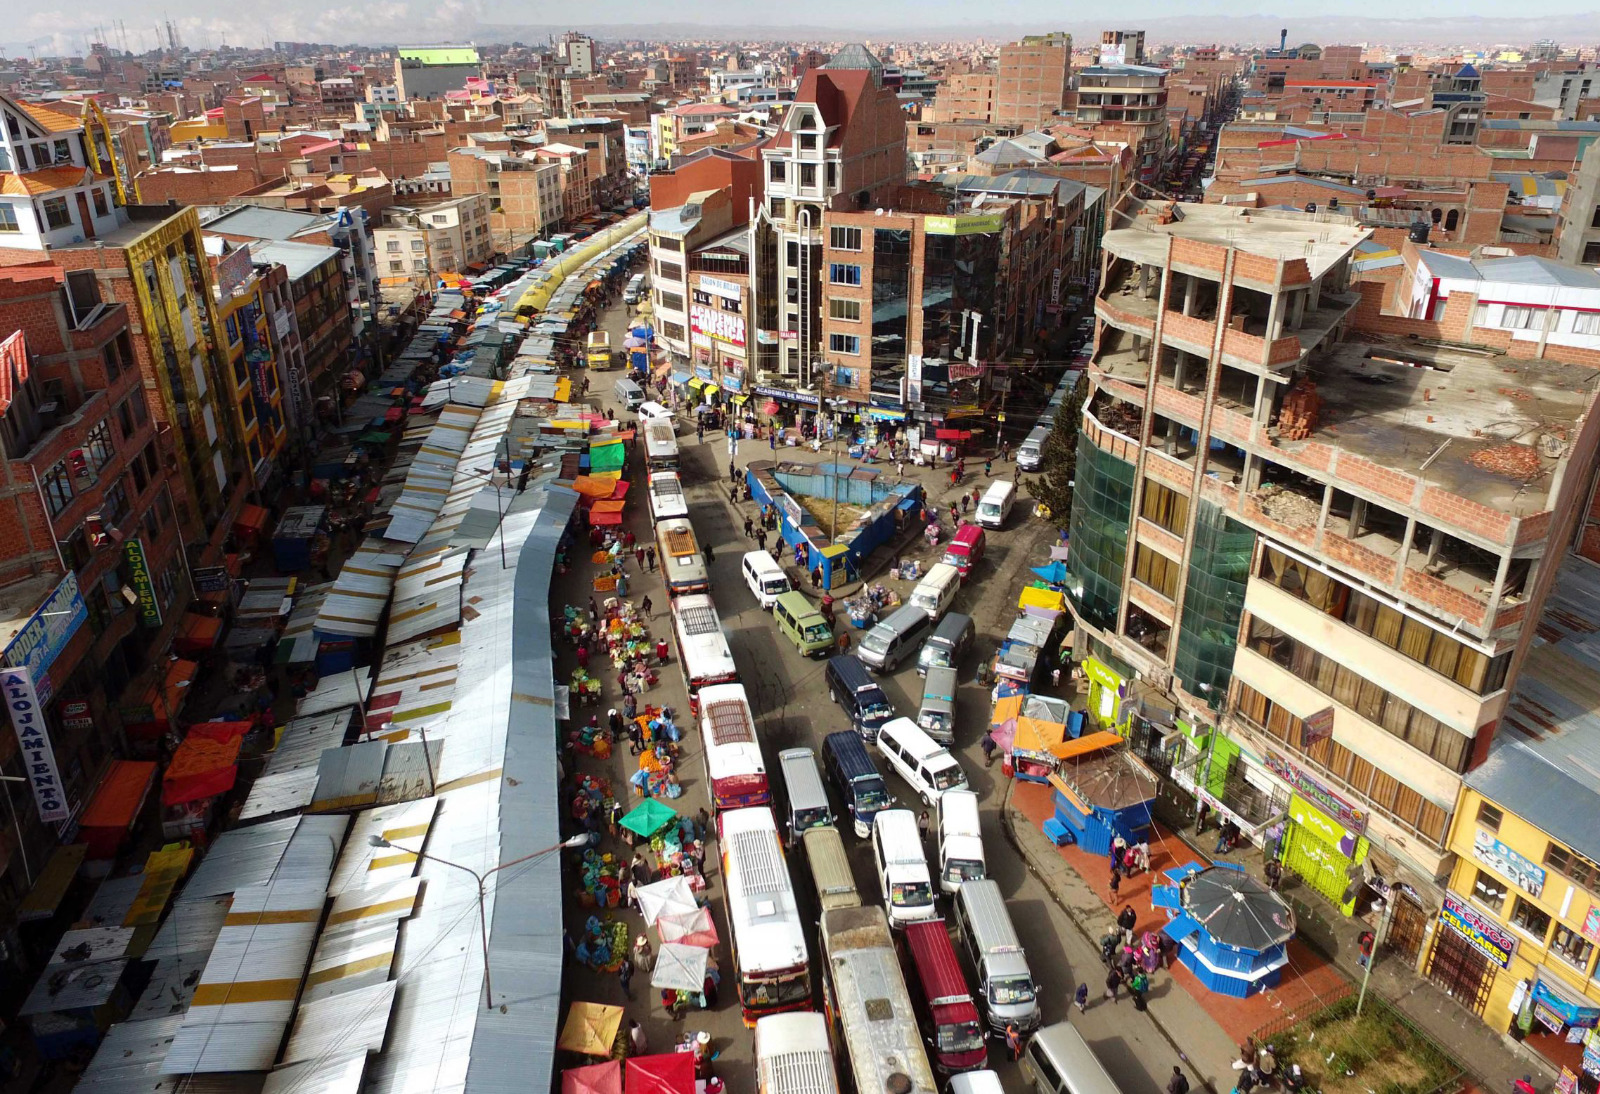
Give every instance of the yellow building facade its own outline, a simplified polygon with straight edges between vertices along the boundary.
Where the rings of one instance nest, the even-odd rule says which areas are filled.
[[[252,273],[241,285],[220,288],[218,309],[226,364],[223,371],[222,400],[246,455],[247,464],[256,490],[263,490],[286,445],[288,434],[283,403],[284,384],[271,330],[261,276]]]

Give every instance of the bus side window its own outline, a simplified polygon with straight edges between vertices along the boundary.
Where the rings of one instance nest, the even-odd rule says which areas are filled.
[[[1027,1049],[1027,1054],[1036,1072],[1048,1086],[1050,1094],[1063,1091],[1061,1076],[1045,1052],[1040,1049],[1036,1042],[1030,1042]]]

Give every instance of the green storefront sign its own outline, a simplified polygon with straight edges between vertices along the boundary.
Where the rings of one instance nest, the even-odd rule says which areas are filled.
[[[133,538],[124,543],[124,560],[130,571],[130,583],[137,597],[137,606],[142,626],[156,628],[161,626],[163,619],[152,576],[149,570],[141,539]]]

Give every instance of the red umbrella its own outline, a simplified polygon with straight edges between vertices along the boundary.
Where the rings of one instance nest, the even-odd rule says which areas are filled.
[[[695,1094],[695,1064],[693,1052],[673,1052],[629,1058],[626,1062],[625,1094]]]
[[[609,1060],[603,1063],[568,1069],[562,1071],[561,1094],[623,1094],[623,1069],[621,1060]]]

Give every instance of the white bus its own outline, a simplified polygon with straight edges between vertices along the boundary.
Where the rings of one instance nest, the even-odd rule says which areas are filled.
[[[813,1012],[767,1015],[755,1023],[755,1051],[759,1094],[838,1094],[838,1086],[825,1016]]]
[[[659,471],[648,474],[648,494],[652,518],[658,521],[671,518],[688,518],[688,507],[678,473],[674,471]]]
[[[661,570],[670,596],[710,592],[707,566],[691,524],[686,518],[671,518],[656,523],[655,530]]]
[[[738,989],[744,1021],[750,1027],[763,1015],[811,1008],[812,997],[805,934],[771,809],[767,807],[728,810],[717,815],[717,826],[722,858],[724,894]]]
[[[821,926],[826,1011],[842,1028],[843,1058],[848,1062],[857,1092],[879,1092],[896,1088],[889,1081],[897,1072],[910,1080],[910,1086],[899,1085],[905,1094],[935,1094],[936,1086],[913,1005],[903,978],[895,945],[882,909],[873,905],[833,909],[822,913]]]
[[[710,685],[734,683],[738,680],[738,674],[730,648],[711,597],[704,593],[680,596],[672,602],[673,630],[679,656],[679,666],[689,698],[691,714],[699,715],[701,689]]]
[[[646,460],[649,471],[676,470],[679,465],[678,445],[672,421],[641,416],[640,425],[644,433]]]
[[[718,811],[770,805],[771,793],[751,710],[744,687],[736,682],[709,686],[701,689],[699,716],[706,769],[711,791],[713,810]]]

